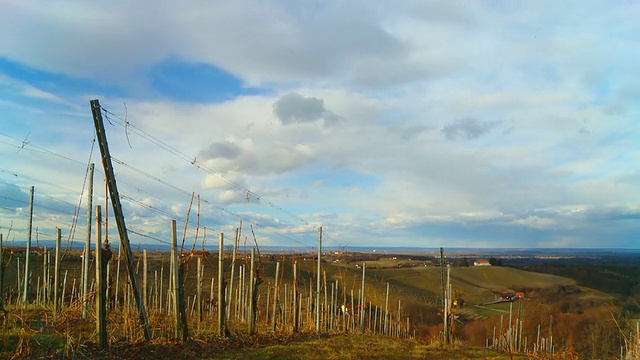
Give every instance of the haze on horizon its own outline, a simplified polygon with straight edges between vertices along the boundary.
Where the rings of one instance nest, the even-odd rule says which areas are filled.
[[[86,220],[85,178],[87,162],[96,162],[95,203],[104,205],[105,195],[89,100],[98,98],[106,111],[105,124],[132,243],[168,241],[169,219],[177,219],[180,239],[192,192],[200,196],[200,238],[207,226],[207,242],[215,242],[219,231],[231,238],[241,219],[250,243],[252,224],[260,245],[315,246],[318,226],[323,226],[325,246],[544,248],[637,248],[640,231],[640,86],[635,75],[640,72],[640,3],[624,1],[527,1],[518,3],[486,1],[348,1],[227,1],[113,2],[97,5],[80,1],[46,2],[7,0],[0,6],[0,232],[17,241],[26,237],[29,187],[36,186],[34,226],[40,239],[51,239],[57,226],[69,237],[82,242]],[[195,235],[196,205],[194,201],[186,243]],[[70,230],[76,207],[78,226]]]

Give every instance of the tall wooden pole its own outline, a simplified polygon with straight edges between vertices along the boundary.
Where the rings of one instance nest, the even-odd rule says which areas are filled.
[[[105,172],[110,198],[111,196],[113,210],[119,233],[121,244],[121,249],[124,250],[124,256],[127,266],[135,300],[139,313],[140,322],[144,329],[144,336],[148,342],[151,338],[151,332],[145,307],[140,292],[140,288],[133,263],[132,258],[132,254],[123,212],[117,187],[106,135],[102,118],[101,107],[98,100],[91,100],[90,103],[99,146],[101,151],[102,161]]]
[[[87,319],[88,311],[88,297],[89,281],[90,277],[89,274],[91,251],[90,253],[91,241],[91,227],[93,219],[92,218],[93,183],[94,167],[94,163],[89,164],[88,179],[88,186],[87,199],[88,201],[87,212],[86,239],[83,260],[83,276],[82,280],[83,288],[83,300],[82,315],[83,319]]]
[[[224,248],[223,250],[224,242],[224,237],[223,233],[220,233],[219,242],[218,267],[218,330],[221,337],[226,335],[225,321],[224,310],[225,307],[224,302],[224,289],[225,285],[224,280],[224,273],[223,264]],[[232,296],[230,293],[230,297]]]
[[[28,303],[29,299],[30,272],[30,257],[31,247],[32,229],[33,209],[34,187],[35,186],[31,186],[30,191],[29,211],[28,228],[27,240],[25,258],[24,286],[23,301],[23,306],[26,307]]]
[[[320,299],[321,277],[321,266],[322,232],[322,226],[320,226],[318,230],[318,241],[317,264],[317,269],[316,292],[316,304],[315,308],[316,312],[316,332],[320,332]]]
[[[95,255],[96,265],[96,326],[96,330],[98,334],[98,349],[103,350],[107,344],[106,321],[106,292],[105,273],[103,268],[104,264],[103,260],[101,218],[101,206],[97,204],[96,209],[96,251]]]

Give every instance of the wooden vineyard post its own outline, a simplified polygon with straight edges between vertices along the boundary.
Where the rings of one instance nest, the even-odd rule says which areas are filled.
[[[143,287],[142,285],[143,291],[143,303],[145,304],[145,308],[149,306],[148,297],[148,265],[147,248],[143,249],[143,281],[142,279]]]
[[[101,219],[101,209],[100,205],[96,205],[96,251],[95,255],[96,265],[96,289],[97,293],[96,300],[96,329],[98,337],[98,349],[103,350],[107,345],[106,322],[106,301],[105,294],[106,290],[105,275],[103,267],[105,262],[103,259],[102,238]]]
[[[172,258],[171,267],[171,275],[173,288],[172,295],[173,304],[172,306],[174,314],[175,331],[174,334],[176,339],[182,339],[182,325],[181,312],[179,308],[179,285],[180,281],[179,276],[179,272],[177,247],[176,220],[171,220],[170,226],[171,236],[171,260]]]
[[[273,305],[272,320],[272,331],[276,331],[277,322],[278,296],[279,275],[280,269],[280,262],[276,262],[275,280],[274,287]],[[294,277],[295,279],[295,275],[294,273]]]
[[[512,322],[513,306],[513,302],[509,302],[509,325],[507,331],[508,336],[507,337],[507,346],[510,353],[513,349],[513,329]]]
[[[446,303],[447,325],[446,339],[445,343],[450,345],[451,339],[452,330],[453,322],[453,317],[451,313],[452,301],[452,291],[450,279],[450,273],[451,269],[450,264],[447,264],[447,290]]]
[[[35,186],[31,186],[30,191],[29,211],[28,228],[27,240],[26,245],[24,279],[23,308],[27,306],[29,299],[30,272],[30,257],[31,247],[32,229],[33,209],[34,187]]]
[[[177,290],[178,288],[178,308],[180,312],[180,320],[181,325],[180,334],[180,338],[182,341],[186,341],[188,337],[188,327],[186,311],[185,296],[184,286],[185,282],[186,273],[186,269],[185,267],[186,263],[179,255],[178,262],[178,278],[179,280]]]
[[[229,321],[231,315],[233,300],[233,288],[234,278],[235,264],[237,253],[238,244],[239,244],[240,231],[242,224],[240,221],[240,228],[236,228],[234,240],[233,252],[231,265],[230,280],[229,288],[228,301],[226,313],[226,320]]]
[[[59,228],[57,229],[56,242],[54,278],[53,301],[54,314],[57,315],[59,311],[59,301],[58,297],[59,295],[60,261],[60,257],[61,235],[61,231]]]
[[[297,275],[297,261],[294,261],[293,268],[293,294],[294,292],[293,313],[294,320],[293,327],[293,332],[296,333],[299,331],[299,313],[298,298]]]
[[[86,238],[85,247],[83,257],[83,272],[82,285],[83,295],[82,318],[86,320],[88,315],[88,300],[89,278],[90,260],[91,254],[90,250],[91,244],[91,227],[93,219],[92,218],[93,181],[94,169],[94,163],[89,164],[88,179],[88,193],[87,198],[88,202],[87,213]]]
[[[147,316],[145,305],[141,297],[139,284],[132,261],[132,254],[123,212],[118,191],[106,135],[102,118],[102,109],[97,99],[90,102],[98,143],[100,148],[102,160],[114,214],[118,229],[121,245],[121,249],[124,250],[124,255],[127,266],[135,300],[139,313],[140,322],[144,330],[144,336],[147,341],[151,340],[151,332]]]
[[[547,353],[553,353],[553,315],[550,315],[549,337],[548,347],[547,349]]]
[[[4,252],[3,235],[4,234],[0,233],[0,310],[4,310],[4,274],[5,270],[4,265]],[[45,280],[45,285],[46,283],[46,278]]]
[[[440,249],[440,258],[441,274],[442,296],[443,321],[443,344],[446,345],[448,344],[448,324],[447,320],[448,316],[447,311],[447,298],[446,294],[447,294],[446,288],[445,277],[445,268],[444,251],[442,247]]]
[[[363,262],[362,275],[361,293],[360,308],[360,327],[363,332],[364,332],[365,309],[365,285],[366,267],[366,263]]]
[[[384,331],[384,335],[387,335],[389,315],[388,317],[389,292],[389,284],[387,281],[386,298],[385,302],[384,319],[384,325],[383,329]]]
[[[322,322],[324,326],[324,331],[328,333],[328,322],[327,318],[328,314],[328,297],[327,290],[328,292],[327,282],[326,271],[323,270],[323,278],[324,300],[324,305],[322,308]]]
[[[321,277],[321,266],[322,232],[322,226],[320,226],[318,230],[318,241],[317,264],[317,268],[316,291],[316,302],[315,306],[316,316],[316,326],[315,328],[316,332],[320,332],[320,299]]]
[[[196,299],[197,297],[196,303],[197,309],[196,307],[198,322],[198,326],[199,328],[201,323],[203,319],[203,309],[202,294],[203,290],[202,286],[203,278],[203,269],[202,255],[197,258],[197,284]]]
[[[256,293],[255,295],[257,280],[255,274],[255,248],[251,248],[250,264],[249,285],[249,293],[248,316],[248,331],[249,335],[254,335],[255,331],[255,322],[256,318],[255,314],[256,306]]]
[[[502,349],[502,339],[503,325],[503,321],[504,315],[501,315],[500,318],[500,324],[498,336],[498,350],[501,351]]]
[[[118,248],[118,253],[116,269],[115,291],[115,301],[114,305],[116,309],[117,307],[119,302],[119,298],[120,278],[120,263],[122,251],[122,248]]]
[[[517,344],[517,351],[519,352],[521,351],[522,343],[522,298],[519,298],[519,304],[517,330],[517,334],[516,338]]]
[[[224,308],[225,310],[224,286],[225,288],[224,275],[223,263],[224,249],[223,247],[224,243],[224,234],[220,232],[219,244],[218,267],[218,334],[221,338],[226,335],[225,319]]]

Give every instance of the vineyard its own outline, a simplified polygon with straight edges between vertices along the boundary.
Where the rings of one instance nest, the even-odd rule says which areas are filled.
[[[102,115],[123,127],[127,143],[131,131],[202,171],[209,172],[204,165],[102,108],[95,99],[91,103],[105,182],[105,194],[93,204],[94,163],[88,162],[79,198],[63,185],[13,172],[18,179],[39,181],[50,192],[37,199],[47,205],[34,206],[34,186],[29,187],[28,215],[22,200],[3,195],[3,199],[15,203],[0,236],[0,299],[2,322],[2,346],[0,353],[3,357],[122,358],[224,357],[271,356],[265,353],[250,355],[246,349],[291,346],[277,352],[317,359],[296,346],[302,344],[326,350],[325,357],[351,358],[345,347],[367,354],[367,349],[356,345],[357,340],[386,343],[389,348],[403,344],[412,349],[409,357],[444,357],[448,351],[464,351],[464,341],[498,358],[518,354],[540,358],[577,358],[576,348],[586,353],[631,359],[638,354],[639,330],[608,306],[614,298],[578,285],[571,279],[502,267],[478,268],[451,265],[440,248],[440,254],[416,259],[344,251],[322,251],[327,234],[319,223],[310,223],[227,178],[222,179],[245,195],[250,206],[263,206],[297,223],[292,225],[279,220],[266,227],[260,217],[243,214],[186,191],[110,155]],[[152,204],[169,201],[164,198],[168,192],[190,195],[189,205],[171,205],[171,212]],[[138,184],[125,183],[126,192],[120,192],[115,182],[119,171],[141,175],[148,183]],[[479,304],[493,301],[497,294],[526,291],[531,298],[518,297],[490,308]],[[277,237],[296,245],[294,251],[272,251],[261,245]],[[86,236],[78,242],[80,206],[87,196]],[[214,213],[235,217],[236,223],[222,223],[227,218],[211,220]],[[25,247],[15,245],[16,232],[27,239]],[[42,226],[32,241],[34,216]],[[130,236],[143,243],[134,251]],[[59,195],[63,193],[79,202],[77,206]],[[587,345],[601,342],[606,345],[597,350]],[[365,358],[389,358],[373,352]],[[150,193],[159,182],[166,189]],[[340,240],[328,233],[334,247]],[[448,353],[452,357],[477,355]],[[50,206],[63,203],[64,211]],[[30,145],[24,140],[17,151]],[[130,194],[145,194],[141,200]],[[471,302],[463,308],[461,300]],[[340,344],[337,348],[323,342]],[[571,327],[582,324],[581,330]]]

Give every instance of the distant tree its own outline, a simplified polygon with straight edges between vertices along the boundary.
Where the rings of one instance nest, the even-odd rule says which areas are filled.
[[[495,257],[491,257],[489,260],[490,265],[493,266],[502,266],[502,260],[500,259],[496,259]]]
[[[464,257],[462,261],[462,266],[467,267],[471,266],[470,265],[470,263],[467,257]]]

